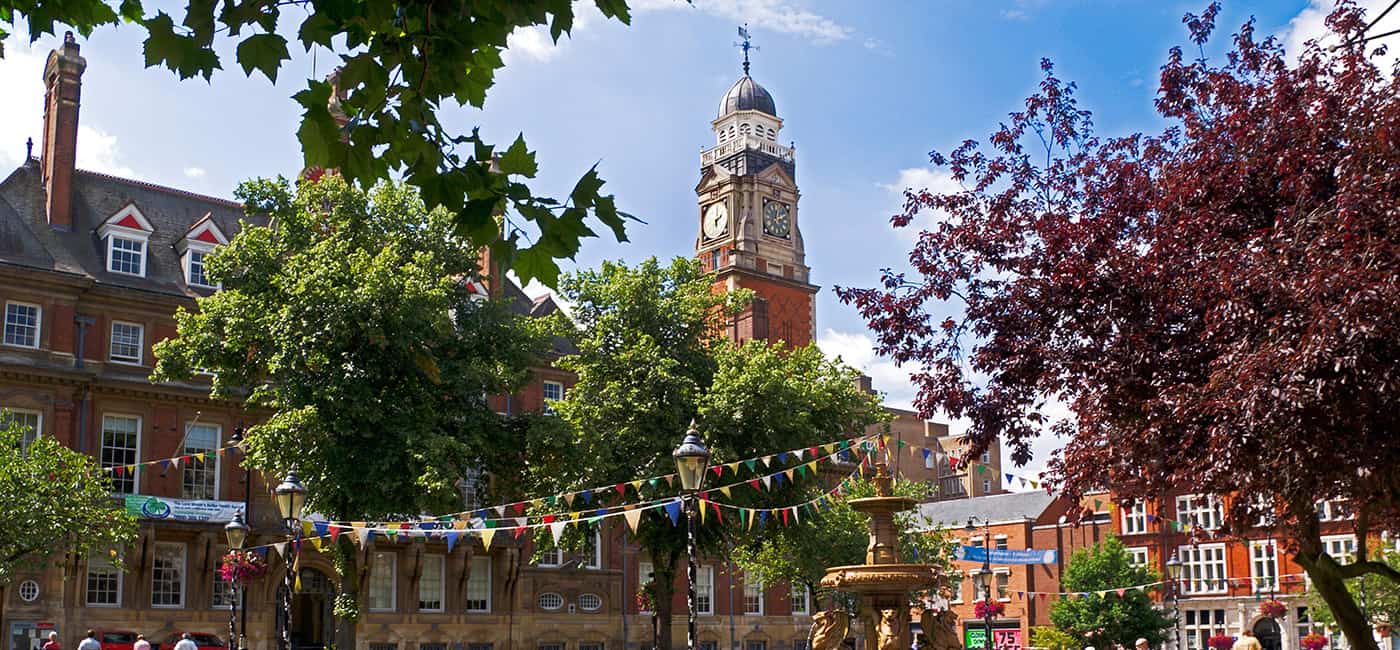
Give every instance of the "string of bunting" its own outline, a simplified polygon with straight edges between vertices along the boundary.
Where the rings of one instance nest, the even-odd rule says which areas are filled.
[[[896,450],[907,448],[911,456],[927,462],[932,457],[938,460],[947,459],[950,469],[955,470],[960,467],[974,469],[980,474],[984,474],[988,471],[999,472],[1004,476],[1006,485],[1018,483],[1020,487],[1024,488],[1028,486],[1034,489],[1039,489],[1044,482],[1043,475],[1037,474],[1036,478],[1029,478],[1019,474],[1002,471],[992,465],[981,462],[970,456],[960,458],[951,454],[945,453],[935,447],[929,447],[909,444],[901,440],[895,440]]]
[[[1063,598],[1096,596],[1102,598],[1114,593],[1121,598],[1125,593],[1135,590],[1145,590],[1167,584],[1171,580],[1163,580],[1154,582],[1124,587],[1090,591],[1066,592],[1014,591],[1016,599],[1038,598],[1045,600],[1051,597]],[[1202,585],[1209,589],[1223,590],[1229,587],[1250,585],[1255,582],[1256,578],[1182,579],[1178,582],[1194,585]],[[1305,574],[1286,574],[1278,576],[1277,584],[1265,584],[1264,586],[1275,587],[1283,583],[1302,581]],[[1261,598],[1266,594],[1257,591],[1256,598]]]
[[[139,467],[156,465],[160,465],[163,470],[168,470],[172,465],[177,469],[183,464],[188,464],[195,461],[202,463],[211,456],[224,456],[235,450],[242,451],[237,445],[231,445],[193,454],[186,454],[160,459],[128,464],[116,465],[100,468],[105,472],[111,473],[115,476],[122,476],[126,474],[134,474]]]
[[[318,522],[328,527],[351,528],[364,528],[387,531],[420,530],[436,530],[457,520],[471,520],[479,522],[488,527],[506,527],[511,528],[536,524],[549,524],[564,518],[578,519],[585,514],[592,516],[602,516],[642,506],[651,506],[673,500],[672,495],[630,504],[621,504],[585,510],[550,513],[527,512],[527,506],[536,503],[552,506],[551,497],[519,501],[495,506],[440,515],[415,521],[394,522],[334,521]],[[766,458],[785,457],[779,462],[785,462],[788,457],[796,457],[806,462],[784,469],[709,489],[701,493],[708,500],[711,493],[717,492],[729,498],[734,488],[748,487],[758,490],[770,490],[775,482],[778,486],[804,476],[809,472],[815,474],[819,462],[831,462],[853,448],[870,445],[870,440],[863,438],[853,438],[802,449],[801,457],[792,452],[771,455]],[[570,508],[577,501],[591,503],[602,498],[608,491],[585,490],[574,493],[581,496],[564,501]],[[665,477],[658,477],[616,484],[610,492],[616,492],[619,498],[627,498],[627,492],[623,486],[634,486],[656,481]],[[711,470],[717,477],[723,475],[722,469],[731,465],[744,464],[749,461],[714,466]],[[807,455],[814,450],[833,450],[825,455]],[[714,472],[715,467],[721,468],[721,472]]]
[[[646,503],[622,505],[616,508],[572,512],[562,515],[544,515],[539,522],[529,522],[530,517],[520,517],[504,520],[512,525],[500,526],[498,520],[465,520],[402,522],[393,523],[308,521],[302,522],[302,538],[252,547],[247,550],[265,555],[270,549],[285,557],[287,550],[299,554],[301,542],[310,542],[319,550],[326,537],[335,542],[342,535],[353,535],[362,549],[377,533],[394,542],[401,535],[407,538],[439,539],[446,541],[449,553],[464,535],[480,538],[487,552],[499,532],[507,532],[518,539],[529,530],[548,529],[557,545],[567,526],[581,523],[590,524],[622,515],[633,533],[638,529],[642,515],[648,511],[663,509],[673,525],[678,525],[683,499],[673,496]],[[765,522],[769,513],[780,512],[778,517],[784,526],[799,522],[799,509],[810,508],[819,503],[828,508],[830,496],[846,489],[851,476],[864,475],[875,445],[856,445],[862,453],[855,469],[836,487],[815,498],[799,504],[775,508],[753,509],[718,503],[712,500],[710,492],[723,490],[717,487],[697,494],[703,522],[709,509],[714,508],[720,522],[719,507],[732,508],[749,511],[747,524],[751,529],[756,519],[761,524]],[[772,478],[793,470],[784,470],[763,478]],[[729,485],[724,488],[748,485],[746,481]],[[839,456],[839,451],[828,457]]]

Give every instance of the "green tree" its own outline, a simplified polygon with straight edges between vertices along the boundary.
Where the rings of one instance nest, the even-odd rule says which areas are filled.
[[[864,479],[847,480],[843,498],[835,499],[829,508],[795,526],[771,528],[735,550],[734,560],[748,574],[762,575],[767,581],[780,581],[803,586],[818,598],[834,605],[837,595],[819,588],[819,582],[829,567],[864,563],[869,540],[868,517],[852,508],[846,499],[876,496],[874,482]],[[912,512],[896,514],[896,522],[900,529],[900,550],[903,562],[928,564],[940,567],[953,580],[961,578],[954,568],[948,536],[944,530],[920,530],[917,516]],[[895,482],[895,495],[923,500],[932,495],[929,487],[914,482]],[[945,597],[951,595],[945,584],[941,590]]]
[[[498,304],[474,301],[462,280],[476,272],[477,249],[453,231],[451,216],[443,209],[428,210],[411,187],[384,184],[366,194],[332,174],[315,182],[302,182],[294,192],[284,180],[246,182],[239,191],[252,210],[272,216],[270,227],[244,222],[238,236],[208,261],[208,272],[224,289],[198,301],[198,310],[177,312],[178,337],[156,344],[155,382],[188,378],[199,369],[213,374],[212,397],[241,400],[270,417],[247,432],[248,463],[272,478],[297,467],[308,489],[308,508],[339,520],[376,520],[461,509],[459,478],[498,457],[518,428],[491,410],[484,397],[519,386],[544,339]],[[352,647],[357,586],[354,548],[348,536],[334,548],[340,581],[338,647]]]
[[[1075,637],[1052,626],[1032,626],[1030,630],[1030,646],[1050,650],[1078,650],[1081,646]]]
[[[854,371],[821,355],[814,347],[789,351],[757,342],[731,346],[714,326],[714,316],[735,311],[749,298],[747,293],[723,294],[712,291],[712,279],[693,261],[679,258],[664,266],[653,258],[633,267],[608,261],[599,268],[566,276],[561,283],[562,296],[572,305],[573,321],[561,324],[579,352],[561,359],[558,365],[577,374],[578,382],[554,408],[568,428],[551,436],[536,436],[529,441],[530,475],[534,491],[551,493],[675,472],[671,453],[694,418],[717,463],[733,462],[754,456],[827,442],[866,428],[884,416],[875,398],[857,389]],[[671,595],[677,564],[685,549],[685,528],[654,510],[642,519],[635,539],[647,550],[654,568],[655,616],[662,622],[659,646],[670,648]],[[736,489],[732,502],[753,505],[790,505],[801,501],[801,489],[790,485],[762,494]],[[699,529],[699,542],[706,552],[717,552],[736,527],[727,529],[711,516]],[[663,482],[646,488],[652,496],[670,496],[678,490]]]
[[[1347,589],[1369,623],[1386,622],[1393,624],[1400,621],[1400,585],[1389,578],[1375,574],[1368,573],[1345,581]],[[1317,590],[1308,590],[1308,606],[1311,619],[1316,623],[1331,627],[1337,625],[1336,617],[1330,608]],[[1381,561],[1395,571],[1400,572],[1400,551],[1388,550],[1374,554],[1373,561]]]
[[[1166,638],[1163,632],[1173,627],[1175,620],[1156,607],[1143,589],[1128,589],[1119,594],[1116,589],[1156,582],[1160,577],[1150,568],[1136,565],[1120,540],[1112,535],[1090,549],[1081,549],[1072,554],[1061,581],[1064,591],[1086,592],[1090,595],[1060,599],[1052,606],[1050,617],[1056,628],[1074,637],[1078,647],[1089,645],[1102,648],[1115,643],[1131,648],[1137,638],[1146,638],[1151,645],[1158,646]],[[1107,590],[1103,595],[1095,593]]]
[[[115,563],[120,559],[119,547],[135,539],[137,523],[112,496],[110,479],[91,457],[66,447],[51,436],[39,436],[25,444],[23,439],[26,428],[11,420],[7,411],[0,413],[0,453],[0,546],[0,629],[5,629],[3,617],[4,591],[19,571],[44,568],[61,553],[110,556]]]
[[[480,136],[478,129],[459,134],[439,121],[438,109],[452,105],[482,108],[510,34],[518,29],[546,25],[555,41],[572,29],[575,8],[571,0],[404,0],[304,0],[188,1],[180,19],[135,0],[0,0],[0,57],[10,28],[25,20],[31,44],[43,34],[56,34],[61,23],[87,36],[95,29],[126,23],[146,33],[143,51],[146,66],[165,66],[184,80],[198,75],[208,81],[225,65],[220,53],[232,50],[238,66],[250,78],[256,70],[273,83],[290,58],[288,36],[292,35],[307,52],[315,48],[339,59],[336,80],[310,80],[292,98],[304,110],[297,133],[307,168],[335,168],[363,189],[396,177],[418,188],[429,207],[446,207],[455,214],[459,232],[513,260],[513,268],[526,281],[534,277],[552,285],[558,275],[557,258],[572,258],[584,237],[596,236],[589,226],[590,218],[610,229],[619,241],[625,241],[624,214],[616,210],[613,198],[599,193],[603,182],[591,168],[563,200],[535,196],[518,177],[532,178],[539,169],[522,136],[502,153]],[[493,215],[508,208],[512,217],[532,223],[540,233],[533,243],[523,246],[518,230],[503,237]],[[626,0],[594,0],[604,17],[631,22]]]

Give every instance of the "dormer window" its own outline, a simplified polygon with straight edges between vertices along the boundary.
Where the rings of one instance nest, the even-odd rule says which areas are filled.
[[[218,289],[218,285],[209,278],[206,268],[206,258],[219,247],[228,243],[227,239],[212,219],[211,214],[207,214],[195,223],[176,246],[181,258],[181,263],[187,286],[206,289]]]
[[[98,229],[98,237],[104,244],[108,272],[141,277],[145,276],[149,238],[153,228],[134,203],[129,203],[107,219]]]

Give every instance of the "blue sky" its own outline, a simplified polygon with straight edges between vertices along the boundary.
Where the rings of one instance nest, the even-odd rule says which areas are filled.
[[[605,19],[588,7],[571,37],[554,47],[540,31],[518,32],[484,111],[450,109],[446,120],[465,131],[479,123],[487,136],[505,145],[521,130],[541,160],[538,190],[560,195],[595,161],[621,207],[648,222],[632,226],[627,245],[602,239],[586,242],[576,264],[587,268],[604,259],[689,255],[698,220],[694,194],[700,149],[714,142],[709,127],[721,95],[741,74],[735,27],[748,21],[756,46],[752,76],[772,92],[785,125],[780,138],[796,143],[801,222],[814,282],[822,286],[817,309],[820,345],[870,373],[892,404],[908,404],[912,397],[905,372],[873,356],[862,320],[834,297],[833,286],[870,286],[883,266],[902,266],[915,234],[891,230],[886,219],[899,208],[902,188],[946,184],[947,177],[929,167],[927,153],[985,135],[1024,99],[1040,78],[1038,61],[1050,57],[1061,77],[1079,82],[1082,104],[1095,112],[1098,132],[1107,136],[1158,127],[1152,107],[1157,70],[1170,46],[1186,41],[1181,15],[1202,10],[1207,0],[904,0],[899,2],[771,0],[638,0],[631,28]],[[297,53],[275,87],[260,76],[248,80],[226,54],[227,69],[212,82],[179,82],[167,71],[142,68],[138,33],[131,29],[104,29],[81,43],[88,65],[83,87],[79,166],[226,197],[239,180],[257,175],[296,174],[301,156],[293,136],[299,111],[288,97],[308,77],[323,77],[334,65],[332,52]],[[12,38],[0,63],[0,167],[19,163],[26,137],[41,138],[43,57],[57,41],[46,38],[29,49]],[[1226,0],[1219,24],[1227,34],[1252,14],[1261,33],[1278,34],[1293,44],[1319,33],[1325,0]],[[1040,468],[1054,441],[1044,441],[1030,471]]]

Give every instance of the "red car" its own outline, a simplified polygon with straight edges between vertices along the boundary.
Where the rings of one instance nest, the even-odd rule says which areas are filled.
[[[199,650],[228,650],[226,643],[214,634],[205,632],[185,632],[177,631],[170,634],[158,644],[152,643],[152,650],[173,650],[183,634],[188,633]],[[108,650],[104,646],[103,650]]]
[[[102,650],[132,650],[137,636],[135,632],[124,630],[94,630],[94,635],[101,645]]]

